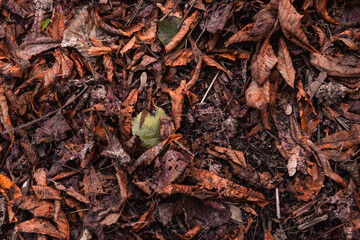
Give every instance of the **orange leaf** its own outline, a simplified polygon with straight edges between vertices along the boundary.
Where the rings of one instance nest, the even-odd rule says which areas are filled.
[[[64,16],[61,12],[55,11],[54,11],[55,13],[53,14],[51,23],[49,27],[49,32],[52,37],[53,38],[59,40],[63,39],[62,38],[63,32],[65,29],[65,25]]]
[[[172,91],[168,91],[169,94],[171,99],[172,109],[172,118],[175,124],[175,130],[177,130],[180,126],[180,125],[182,118],[182,110],[184,102],[184,93],[186,85],[186,80],[182,80],[184,81],[181,81],[180,85],[176,90]]]
[[[282,36],[279,40],[278,51],[278,58],[277,68],[283,77],[286,82],[293,88],[294,88],[295,74],[296,73],[292,63],[292,61],[288,50],[284,39]]]
[[[178,44],[186,35],[189,31],[193,24],[196,20],[198,11],[195,11],[191,16],[184,20],[179,32],[176,34],[166,46],[165,48],[166,52],[169,52],[173,50]]]
[[[263,37],[261,36],[254,36],[250,34],[250,32],[252,29],[254,25],[254,23],[251,23],[247,25],[238,32],[236,33],[232,36],[225,42],[225,46],[227,47],[232,44],[235,43],[247,41],[257,41]]]
[[[112,59],[109,55],[104,55],[103,58],[103,64],[105,68],[107,77],[107,80],[110,82],[112,82],[113,77],[114,67]]]
[[[274,238],[271,233],[272,228],[270,228],[266,233],[264,239],[265,240],[274,240]]]
[[[310,61],[312,65],[316,68],[321,71],[325,71],[329,76],[350,77],[360,77],[360,68],[356,67],[352,67],[344,65],[333,60],[337,60],[335,59],[331,59],[330,57],[326,57],[319,53],[314,52],[311,55]]]
[[[259,86],[262,86],[266,80],[267,80],[271,73],[272,68],[275,66],[278,60],[274,53],[271,45],[270,44],[270,38],[266,38],[263,43],[260,49],[255,54],[252,60],[251,67],[251,73],[253,81],[255,80],[258,82]]]
[[[120,54],[122,54],[122,55],[131,49],[132,49],[135,44],[137,39],[136,39],[135,35],[129,42],[127,42],[125,46],[120,50]]]
[[[140,230],[142,228],[148,225],[149,223],[149,221],[155,208],[155,204],[153,201],[150,206],[148,210],[139,218],[138,222],[132,229],[132,231],[136,232]]]
[[[124,141],[128,140],[131,136],[131,116],[135,109],[135,105],[137,101],[138,91],[139,93],[138,89],[133,89],[123,103],[122,102],[120,113],[120,118],[119,123],[121,136]]]
[[[1,174],[0,175],[0,188],[4,190],[5,190],[6,193],[10,201],[14,199],[22,196],[22,193],[19,187],[7,177]]]
[[[210,57],[204,54],[203,56],[202,54],[202,59],[205,64],[211,66],[213,66],[217,68],[222,71],[223,71],[230,77],[232,77],[233,74],[227,70],[221,65],[213,59]]]
[[[209,149],[208,150],[207,152],[210,154],[223,159],[229,159],[235,163],[241,166],[246,167],[246,161],[244,155],[242,151],[239,151],[228,148],[218,146],[214,146],[214,151],[213,151]]]
[[[301,20],[303,16],[296,11],[296,10],[290,2],[290,0],[279,0],[279,16],[278,14],[280,24],[285,37],[302,47],[303,47],[311,52],[317,52],[317,50],[312,46],[310,44],[305,35],[305,34],[301,28]]]
[[[165,56],[164,62],[166,66],[181,66],[186,65],[192,61],[193,59],[193,53],[191,49],[182,49],[173,52]]]
[[[61,200],[60,194],[59,190],[53,189],[52,187],[37,185],[33,185],[32,187],[34,191],[34,192],[38,199],[56,199]]]
[[[46,172],[44,168],[41,168],[36,171],[35,170],[34,177],[35,179],[37,184],[42,186],[46,186],[47,184],[47,179]]]
[[[6,84],[3,78],[3,77],[0,76],[0,123],[4,126],[6,130],[11,129],[12,127],[10,119],[10,116],[8,112],[9,110],[7,103],[5,92],[5,88]],[[11,134],[12,136],[14,135],[12,134]],[[1,132],[1,127],[0,130]]]
[[[90,47],[88,50],[88,54],[91,56],[99,56],[107,54],[112,52],[112,49],[109,47],[104,46],[102,47]]]
[[[324,19],[330,23],[336,24],[340,24],[336,22],[329,16],[329,15],[326,9],[327,1],[328,0],[314,0],[314,4],[317,11],[320,16]]]
[[[177,234],[183,239],[187,239],[185,240],[191,239],[200,232],[201,228],[202,228],[201,225],[196,225],[196,226],[190,229],[183,235]]]

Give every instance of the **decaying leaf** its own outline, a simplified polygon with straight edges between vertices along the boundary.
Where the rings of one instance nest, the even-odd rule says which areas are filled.
[[[135,105],[137,101],[138,93],[139,93],[138,89],[135,89],[130,92],[128,96],[122,104],[121,107],[120,114],[119,127],[122,139],[124,141],[128,140],[131,136],[131,116],[135,109]]]
[[[326,9],[327,1],[328,0],[314,0],[314,5],[319,15],[324,19],[329,22],[335,24],[339,24],[333,20],[329,15]]]
[[[196,20],[198,12],[196,10],[191,16],[186,19],[185,20],[182,25],[179,31],[171,40],[166,46],[165,49],[166,52],[169,52],[173,50],[179,44],[189,31]]]
[[[316,68],[321,71],[325,71],[329,76],[350,77],[360,77],[360,68],[353,67],[341,64],[342,63],[335,62],[333,58],[325,56],[319,53],[313,52],[310,59],[312,65]]]
[[[292,41],[296,44],[310,51],[311,52],[317,52],[317,51],[309,42],[305,35],[305,34],[301,28],[301,20],[303,16],[297,12],[293,5],[291,4],[290,0],[279,0],[279,6],[278,10],[279,14],[279,20],[281,27],[282,31],[287,39],[291,40]]]
[[[278,57],[277,68],[286,82],[289,83],[287,84],[293,88],[294,88],[295,74],[296,73],[292,63],[292,61],[288,50],[284,39],[282,37],[279,39],[278,52]]]
[[[272,69],[276,64],[278,60],[274,53],[271,45],[270,44],[270,38],[266,38],[262,45],[255,55],[253,57],[251,65],[251,73],[253,81],[257,81],[260,87],[261,86],[262,86],[270,75]]]
[[[184,93],[186,85],[186,80],[182,80],[184,81],[181,81],[180,86],[176,89],[172,91],[168,91],[169,96],[170,95],[172,107],[172,118],[175,124],[175,130],[177,130],[180,126],[182,118],[182,110],[184,102]]]
[[[161,141],[160,136],[160,118],[164,117],[168,117],[167,116],[165,112],[162,108],[158,108],[158,109],[153,112],[155,113],[147,113],[144,111],[139,113],[136,117],[132,119],[132,134],[134,135],[138,135],[140,138],[145,149],[148,149],[156,145]]]

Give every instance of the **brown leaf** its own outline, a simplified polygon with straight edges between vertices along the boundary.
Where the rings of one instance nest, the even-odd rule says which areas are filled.
[[[188,49],[181,49],[173,52],[165,56],[164,61],[165,65],[168,66],[182,66],[186,65],[192,61],[193,59],[193,53],[191,49],[187,48]]]
[[[109,55],[104,55],[103,58],[103,64],[105,68],[107,77],[107,80],[111,83],[113,79],[114,71],[114,65],[112,59]]]
[[[330,23],[335,24],[340,24],[336,22],[329,16],[329,15],[326,9],[327,1],[328,0],[314,0],[314,4],[317,11],[320,16],[324,19]]]
[[[258,82],[259,86],[262,86],[266,80],[267,80],[271,73],[272,68],[276,65],[277,61],[278,61],[270,44],[270,38],[266,38],[263,43],[261,47],[255,54],[253,57],[251,65],[251,71],[252,79]]]
[[[185,239],[191,239],[199,233],[202,228],[201,225],[196,225],[196,226],[190,229],[184,234],[183,235],[179,234],[178,235],[180,238]]]
[[[218,31],[223,29],[228,19],[232,16],[231,11],[233,8],[233,4],[231,3],[227,3],[229,4],[218,4],[216,9],[209,14],[206,19],[205,23],[205,27],[207,31],[214,34]]]
[[[65,29],[65,23],[64,16],[61,12],[57,11],[54,11],[54,13],[52,17],[51,23],[49,27],[49,32],[52,37],[53,38],[59,40],[63,39],[62,38],[63,33]]]
[[[247,25],[242,29],[229,38],[225,43],[225,47],[227,47],[232,44],[235,43],[249,41],[257,41],[261,39],[263,37],[261,36],[255,36],[250,34],[250,32],[252,29],[254,25],[254,23],[251,23]]]
[[[39,218],[33,218],[35,219],[28,220],[19,224],[15,227],[15,231],[18,232],[36,233],[48,235],[53,237],[62,239],[63,237],[53,224],[50,221]]]
[[[82,182],[84,186],[84,192],[85,196],[89,196],[93,194],[98,195],[98,194],[102,194],[104,193],[101,182],[93,166],[91,164],[90,169],[90,173],[85,175]]]
[[[166,52],[169,52],[173,50],[178,44],[186,35],[188,33],[192,26],[195,22],[197,18],[198,11],[195,11],[191,16],[184,20],[184,21],[179,31],[171,40],[166,46],[165,49]]]
[[[34,192],[38,199],[44,200],[45,199],[56,199],[61,200],[60,194],[59,190],[53,189],[52,187],[37,185],[33,185],[32,188],[34,191]]]
[[[328,149],[326,148],[333,149],[344,149],[344,150],[356,145],[360,144],[360,124],[353,124],[350,129],[349,131],[344,130],[330,135],[323,138],[321,140],[317,145],[322,149]]]
[[[222,71],[223,71],[230,77],[234,76],[233,75],[232,73],[227,70],[220,64],[210,57],[204,54],[203,53],[202,58],[203,62],[207,65],[209,66],[213,66],[217,68]]]
[[[235,150],[228,148],[218,146],[214,146],[213,151],[209,149],[206,151],[210,154],[216,157],[218,157],[226,160],[228,159],[239,165],[243,167],[246,167],[246,161],[244,155],[242,151]]]
[[[4,190],[5,190],[6,193],[10,201],[14,199],[22,196],[22,193],[19,187],[7,177],[1,174],[0,175],[0,188]]]
[[[192,168],[192,177],[199,182],[197,184],[208,190],[214,190],[218,194],[220,198],[224,198],[228,199],[233,202],[237,202],[248,201],[253,202],[262,207],[269,203],[264,199],[264,196],[260,193],[239,185],[229,180],[220,177],[214,173],[203,169]]]
[[[283,32],[286,38],[292,41],[296,44],[310,51],[311,52],[317,52],[317,50],[312,46],[310,44],[305,35],[305,34],[301,28],[301,20],[303,16],[297,12],[293,5],[290,2],[290,0],[279,0],[279,16],[278,14],[280,24]]]
[[[9,110],[6,98],[5,91],[6,84],[2,76],[0,76],[0,123],[3,124],[4,128],[7,130],[13,128],[11,124],[10,116],[9,114]],[[12,132],[10,135],[10,136],[14,137]],[[0,127],[0,132],[2,131]]]
[[[265,240],[274,240],[274,238],[271,233],[272,228],[270,228],[266,233],[264,239]]]
[[[70,196],[73,197],[79,201],[88,204],[90,203],[89,199],[83,195],[79,193],[71,186],[68,188],[67,188],[63,185],[59,183],[55,182],[53,182],[55,187],[59,190],[64,191]]]
[[[172,118],[175,124],[175,130],[179,129],[180,127],[181,122],[182,118],[182,110],[184,102],[184,93],[186,85],[186,80],[182,80],[179,87],[176,89],[172,91],[168,91],[169,96],[170,95],[172,107]]]
[[[138,222],[132,229],[132,231],[137,232],[142,228],[146,226],[150,223],[150,219],[155,208],[155,204],[153,201],[150,206],[148,210],[139,218]]]
[[[278,51],[278,57],[277,68],[283,77],[286,82],[293,88],[294,88],[295,75],[296,73],[292,63],[292,61],[288,50],[284,39],[282,36],[279,40]]]
[[[324,56],[321,54],[315,52],[311,54],[310,63],[316,68],[321,71],[325,71],[329,76],[350,77],[360,77],[360,68],[343,65],[334,61],[335,59],[328,57]]]
[[[34,195],[29,195],[31,196],[22,196],[18,198],[17,198],[13,201],[15,205],[19,207],[21,209],[30,211],[35,217],[53,218],[55,211],[55,209],[53,201],[45,200],[41,200],[37,199]]]
[[[132,113],[133,113],[135,109],[135,105],[137,101],[138,91],[139,93],[138,89],[133,89],[123,103],[122,102],[120,113],[119,127],[121,135],[122,140],[124,141],[128,140],[131,136],[131,121]]]
[[[112,52],[112,49],[109,47],[104,46],[102,47],[90,47],[88,50],[88,54],[91,56],[98,56],[105,55]]]
[[[270,87],[269,81],[265,82],[262,87],[260,87],[257,81],[253,80],[250,84],[248,88],[245,93],[246,101],[247,105],[250,107],[256,108],[260,110],[265,110],[270,100],[270,94],[269,90],[270,90],[269,86]]]

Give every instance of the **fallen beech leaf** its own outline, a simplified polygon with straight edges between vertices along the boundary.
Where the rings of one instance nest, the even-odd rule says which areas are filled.
[[[278,61],[276,56],[273,51],[272,47],[270,44],[270,38],[266,38],[263,43],[261,47],[255,54],[253,57],[251,65],[251,73],[253,81],[255,80],[258,82],[259,86],[262,86],[266,80],[267,80],[271,73],[272,68],[276,65],[277,61]]]
[[[136,169],[136,167],[140,166],[141,165],[149,165],[156,157],[161,151],[161,150],[173,141],[178,140],[183,136],[180,134],[173,134],[175,135],[171,135],[166,139],[149,149],[138,158],[133,165],[132,164],[133,169],[128,169],[130,172]]]
[[[36,170],[34,174],[34,178],[35,178],[37,184],[41,186],[46,186],[47,184],[47,179],[46,172],[44,168],[40,168]]]
[[[68,188],[67,188],[63,185],[59,183],[55,182],[53,182],[55,187],[59,190],[66,192],[69,196],[73,197],[79,201],[88,204],[90,203],[89,199],[83,195],[79,193],[71,186]]]
[[[131,136],[131,116],[135,109],[135,105],[137,101],[138,91],[139,93],[138,89],[133,89],[123,103],[122,102],[120,113],[119,128],[121,135],[122,140],[124,141],[128,140]]]
[[[233,75],[232,73],[227,70],[221,65],[220,64],[210,57],[204,54],[202,56],[203,63],[207,64],[205,65],[213,66],[219,69],[219,70],[223,71],[230,77],[234,76]]]
[[[169,52],[176,48],[189,31],[193,24],[196,20],[198,11],[195,11],[191,16],[184,20],[184,21],[179,31],[171,40],[166,46],[165,49],[166,52]]]
[[[220,177],[214,173],[203,169],[192,168],[192,177],[199,183],[197,184],[201,186],[208,190],[214,190],[220,196],[218,197],[228,199],[232,202],[239,202],[248,201],[253,202],[262,207],[268,204],[264,197],[261,193],[257,192],[237,184],[229,180]]]
[[[178,178],[179,178],[187,166],[188,165],[183,155],[176,151],[170,150],[165,153],[165,155],[161,158],[160,163],[159,170],[157,171],[153,177],[149,182],[150,187],[156,191],[154,192],[158,192],[163,188],[168,185],[172,183]]]
[[[63,237],[53,224],[52,226],[50,221],[39,218],[33,218],[35,219],[28,220],[19,224],[15,227],[15,231],[17,232],[21,232],[36,233],[48,235],[57,238],[62,239]]]
[[[260,87],[257,81],[253,80],[250,84],[248,88],[245,93],[246,101],[247,105],[250,107],[256,108],[260,110],[265,110],[270,100],[270,86],[269,81],[265,82],[262,87]]]
[[[328,0],[314,0],[314,4],[317,11],[320,16],[324,19],[330,23],[336,24],[340,24],[336,22],[329,16],[329,15],[326,9],[327,1]]]
[[[62,38],[63,33],[65,29],[65,23],[64,16],[61,12],[57,11],[56,10],[52,17],[51,23],[49,28],[49,32],[52,37],[53,38],[59,40],[63,39]]]
[[[103,188],[100,180],[93,166],[91,164],[89,174],[86,174],[84,177],[82,182],[84,186],[84,192],[85,196],[89,196],[92,194],[98,195],[99,194],[104,194]]]
[[[104,55],[103,58],[103,64],[105,68],[107,77],[107,80],[111,83],[113,79],[114,71],[114,65],[112,59],[109,55]]]
[[[153,114],[151,113],[140,112],[136,117],[132,119],[132,134],[134,135],[138,135],[140,138],[142,142],[143,148],[148,149],[154,146],[160,142],[160,118],[163,117],[168,117],[163,109],[159,107]]]
[[[39,217],[50,218],[54,217],[55,209],[53,201],[47,200],[41,200],[37,199],[34,195],[29,195],[31,196],[24,196],[17,198],[13,201],[15,205],[19,207],[21,209],[30,211],[35,217]]]
[[[322,55],[322,54],[314,52],[311,55],[310,61],[312,65],[316,68],[321,71],[325,71],[329,76],[350,77],[360,77],[360,68],[356,67],[352,67],[344,65],[341,64],[336,62],[332,59]]]
[[[183,235],[179,234],[178,235],[180,238],[185,239],[191,239],[199,233],[202,228],[201,225],[198,225],[190,229],[184,234]]]
[[[239,151],[228,148],[218,146],[214,146],[213,149],[215,151],[208,149],[207,152],[212,155],[226,160],[229,159],[235,163],[243,167],[246,167],[246,161],[244,155],[242,151]]]
[[[350,129],[349,131],[344,130],[330,135],[325,137],[321,139],[321,141],[317,144],[319,148],[324,149],[344,149],[344,150],[356,145],[360,144],[360,124],[353,124]]]
[[[104,46],[102,47],[90,47],[88,50],[88,54],[91,56],[98,56],[105,55],[112,52],[112,49],[109,47]]]
[[[151,204],[148,210],[139,218],[138,222],[132,229],[132,231],[137,232],[142,228],[146,226],[150,223],[150,219],[152,215],[155,208],[155,203],[151,203]]]
[[[311,137],[314,133],[317,127],[320,122],[320,118],[319,118],[311,101],[312,100],[308,98],[306,93],[303,88],[303,85],[301,81],[299,81],[297,98],[299,107],[299,112],[301,120],[301,128]]]
[[[130,41],[126,43],[124,47],[120,50],[120,54],[122,55],[129,51],[129,50],[133,48],[136,42],[137,39],[134,35]]]
[[[179,30],[177,27],[182,21],[182,19],[180,18],[174,17],[170,17],[163,20],[162,20],[157,23],[158,27],[158,37],[161,43],[166,47],[170,42],[175,35],[178,34]],[[182,48],[185,44],[185,39],[181,40],[176,47],[176,49],[178,49]]]
[[[282,36],[279,40],[278,51],[278,57],[277,68],[283,77],[286,82],[293,88],[294,88],[295,74],[296,73],[292,63],[292,61],[288,50],[284,39]]]
[[[168,91],[169,96],[170,94],[172,109],[172,115],[171,115],[175,125],[175,130],[179,129],[181,124],[182,116],[182,110],[184,102],[184,93],[186,85],[186,80],[182,80],[179,87],[176,89],[172,91]]]
[[[8,106],[5,93],[5,87],[6,85],[4,80],[2,76],[0,76],[0,123],[3,124],[3,125],[6,130],[13,128],[11,123]],[[10,133],[11,138],[14,139],[14,137],[13,133]],[[0,129],[0,133],[2,131],[1,127]]]
[[[0,188],[4,190],[5,190],[6,193],[10,201],[16,198],[18,198],[22,196],[22,193],[19,187],[7,177],[1,174],[0,175]]]
[[[34,192],[38,199],[44,200],[45,199],[56,199],[61,200],[60,194],[59,190],[53,189],[52,187],[37,185],[33,185],[32,188],[34,191]]]
[[[279,12],[279,16],[278,14],[280,24],[283,32],[286,38],[292,41],[296,44],[302,47],[303,47],[311,52],[317,52],[317,50],[311,45],[310,44],[305,35],[305,34],[301,28],[301,20],[303,16],[297,12],[293,5],[290,2],[290,0],[279,0],[279,6],[278,10]]]
[[[182,66],[186,65],[192,61],[193,59],[193,53],[191,49],[181,49],[176,51],[169,53],[171,54],[166,55],[164,61],[166,66],[173,66],[171,67],[178,66]]]
[[[254,25],[254,23],[251,23],[247,25],[242,29],[229,38],[225,43],[225,47],[227,47],[232,44],[235,43],[247,41],[257,41],[261,39],[263,37],[261,36],[254,36],[250,34],[250,32],[252,29]]]

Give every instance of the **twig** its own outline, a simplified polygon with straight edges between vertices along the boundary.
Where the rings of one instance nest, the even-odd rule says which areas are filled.
[[[81,92],[74,96],[74,95],[68,99],[68,100],[63,106],[58,109],[51,112],[37,119],[31,121],[27,123],[21,125],[17,127],[9,129],[0,133],[2,135],[7,134],[7,133],[16,131],[20,129],[28,127],[38,122],[55,114],[63,109],[69,105],[85,92],[87,90],[88,86],[85,86],[83,90]]]
[[[196,2],[196,0],[192,0],[191,4],[188,10],[182,20],[177,27],[179,29],[188,15],[192,8]]]
[[[280,210],[280,205],[279,192],[278,188],[275,189],[276,197],[276,214],[278,219],[282,218],[281,217]]]
[[[220,70],[219,70],[213,79],[204,96],[199,104],[200,105],[204,102],[208,94],[212,87],[220,72]]]
[[[175,143],[181,148],[193,157],[195,157],[195,154],[194,154],[179,142],[176,140],[172,141]]]

